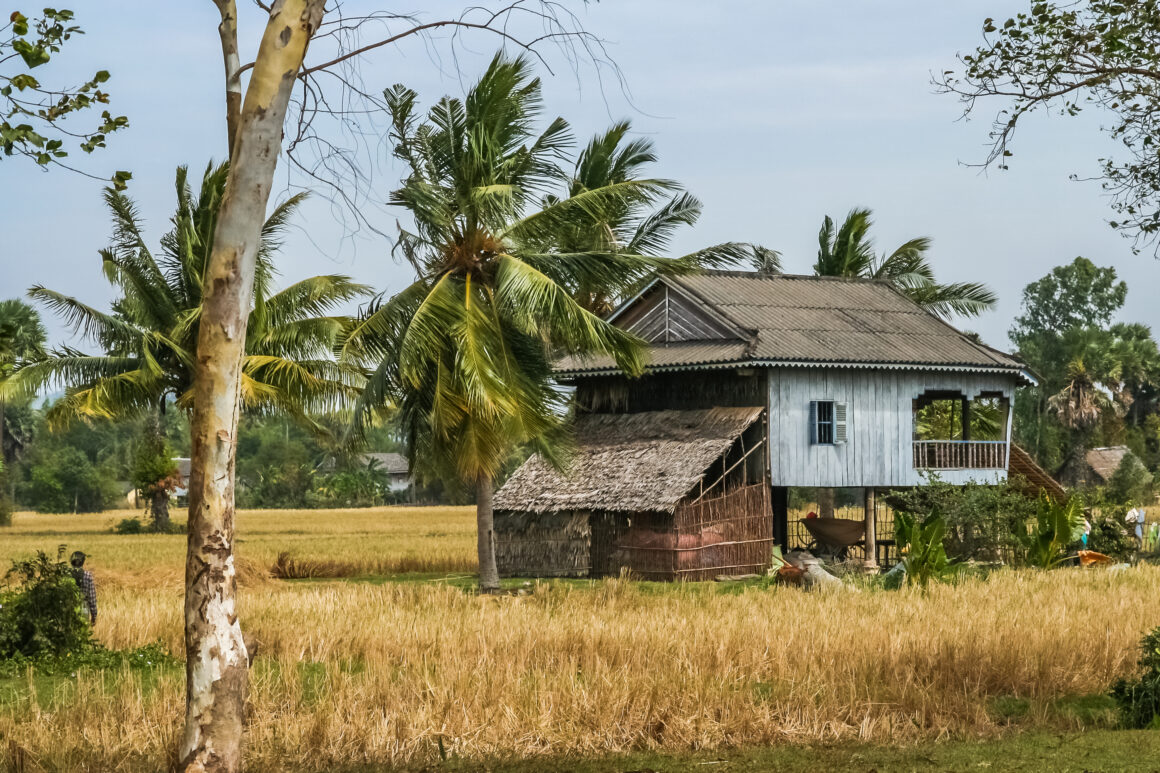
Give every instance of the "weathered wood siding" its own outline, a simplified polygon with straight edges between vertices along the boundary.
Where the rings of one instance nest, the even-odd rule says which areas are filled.
[[[842,487],[923,485],[929,476],[914,468],[913,447],[914,421],[912,407],[914,398],[929,390],[955,390],[973,398],[983,392],[1000,393],[1013,401],[1016,376],[966,373],[826,368],[779,367],[768,370],[771,475],[774,486],[807,486]],[[810,445],[809,407],[812,400],[831,400],[848,403],[848,442],[843,445]],[[941,480],[956,484],[971,482],[997,482],[1006,478],[1006,470],[942,470],[937,474]]]
[[[736,338],[736,334],[724,322],[702,305],[664,284],[656,286],[616,318],[616,325],[635,334],[649,343],[666,343]]]
[[[576,379],[576,405],[582,412],[599,413],[634,413],[646,411],[699,409],[703,408],[765,406],[769,391],[766,386],[766,368],[750,368],[676,372],[648,375],[635,379],[629,379],[623,376],[601,376]]]

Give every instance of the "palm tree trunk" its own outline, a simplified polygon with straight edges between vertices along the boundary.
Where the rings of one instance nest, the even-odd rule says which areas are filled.
[[[322,21],[324,0],[275,0],[250,77],[236,133],[230,137],[232,152],[226,193],[219,212],[210,259],[205,270],[203,310],[199,332],[194,397],[188,539],[186,571],[185,624],[187,698],[184,736],[180,744],[178,769],[186,773],[235,773],[241,766],[242,727],[248,675],[249,656],[238,621],[233,551],[235,463],[241,368],[260,236],[275,172],[289,100],[310,39]]]
[[[492,480],[482,476],[477,483],[477,546],[480,582],[480,592],[485,593],[495,593],[500,589],[495,552],[494,517],[492,501]]]
[[[150,513],[153,531],[160,533],[169,533],[170,529],[169,498],[169,493],[165,488],[154,486],[150,496]],[[146,431],[148,435],[146,440],[148,448],[163,452],[167,447],[165,441],[160,414],[162,409],[160,404],[156,409],[149,414]]]

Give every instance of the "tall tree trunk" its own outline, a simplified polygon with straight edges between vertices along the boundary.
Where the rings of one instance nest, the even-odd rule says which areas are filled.
[[[152,521],[152,527],[155,532],[168,534],[171,530],[169,507],[170,496],[167,489],[158,489],[153,492],[150,501],[150,514]]]
[[[232,773],[240,769],[242,729],[249,659],[238,620],[233,552],[235,456],[241,369],[247,322],[252,299],[256,255],[279,153],[288,103],[310,39],[319,26],[324,12],[324,0],[275,0],[258,50],[235,135],[231,137],[232,155],[226,191],[219,212],[211,255],[203,277],[204,297],[199,331],[194,397],[185,610],[187,700],[185,730],[179,751],[179,768],[187,773]]]
[[[819,488],[817,491],[817,502],[819,510],[818,515],[823,518],[833,518],[835,515],[835,493],[833,488]]]
[[[150,514],[153,532],[166,533],[170,532],[169,494],[168,490],[162,487],[154,486],[149,496],[150,502]],[[146,430],[148,437],[146,438],[147,448],[160,455],[166,452],[167,446],[164,435],[161,418],[162,406],[160,403],[157,408],[149,413]]]
[[[492,480],[482,476],[477,483],[476,497],[477,501],[477,547],[481,593],[493,593],[499,590],[499,582],[495,551],[494,518],[492,500]]]

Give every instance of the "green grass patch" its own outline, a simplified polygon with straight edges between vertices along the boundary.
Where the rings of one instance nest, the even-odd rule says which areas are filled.
[[[772,771],[779,773],[815,773],[819,771],[850,771],[862,773],[918,773],[952,771],[1075,773],[1140,773],[1160,771],[1160,733],[1148,731],[1099,731],[1064,734],[1013,734],[996,740],[926,743],[904,747],[856,745],[815,746],[786,746],[718,752],[692,752],[680,754],[643,753],[589,759],[545,758],[522,760],[465,761],[455,760],[410,770],[461,772],[486,770],[495,773],[754,773]],[[383,773],[382,768],[349,768],[343,773]]]

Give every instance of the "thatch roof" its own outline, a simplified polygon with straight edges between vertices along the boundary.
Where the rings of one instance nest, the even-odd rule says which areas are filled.
[[[1111,447],[1098,447],[1088,450],[1085,457],[1086,462],[1093,472],[1105,483],[1109,481],[1122,462],[1124,457],[1131,452],[1127,446],[1115,446]]]
[[[1010,443],[1008,474],[1020,476],[1027,484],[1027,494],[1037,496],[1041,490],[1056,500],[1062,502],[1068,498],[1064,487],[1040,466],[1034,460],[1028,453],[1015,443]]]
[[[565,473],[556,470],[537,455],[526,461],[494,496],[495,510],[543,513],[576,510],[596,510],[630,512],[670,512],[699,482],[703,474],[763,412],[760,406],[625,414],[589,414],[578,417],[575,427],[577,449]]]
[[[719,320],[731,333],[679,340],[670,337],[650,345],[650,368],[680,369],[750,363],[866,367],[904,367],[1022,371],[1024,367],[1015,357],[985,345],[930,314],[885,281],[792,275],[767,275],[750,272],[710,272],[657,279],[652,287],[614,312],[609,320],[631,319],[665,292],[679,294],[681,301]],[[612,359],[567,357],[556,367],[564,376],[616,370]]]

